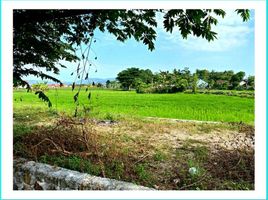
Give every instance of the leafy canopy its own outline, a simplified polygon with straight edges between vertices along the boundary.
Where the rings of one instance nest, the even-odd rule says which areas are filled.
[[[212,30],[212,25],[216,25],[218,21],[214,16],[224,17],[226,13],[220,9],[204,9],[186,10],[178,9],[176,10],[80,10],[13,10],[13,50],[14,68],[13,73],[14,77],[13,81],[14,85],[27,85],[30,87],[27,82],[22,79],[26,76],[31,75],[61,83],[61,81],[46,72],[52,72],[52,74],[59,74],[60,68],[66,67],[61,61],[75,62],[86,58],[85,52],[82,52],[82,58],[76,55],[76,51],[81,44],[89,45],[94,37],[94,31],[98,29],[103,32],[107,31],[116,37],[116,39],[123,42],[132,37],[139,42],[143,42],[151,52],[155,48],[154,43],[157,36],[156,30],[157,24],[156,16],[159,11],[164,14],[163,23],[165,30],[172,33],[176,26],[182,36],[185,40],[190,34],[211,41],[217,38],[217,33]],[[249,10],[243,10],[239,9],[235,11],[242,17],[243,21],[250,19]],[[84,72],[80,78],[87,76]]]
[[[131,88],[136,88],[137,84],[139,81],[143,82],[147,84],[152,82],[153,78],[153,74],[151,70],[147,69],[145,70],[137,68],[129,68],[120,72],[119,72],[116,79],[118,80],[121,85],[123,89],[128,90]]]

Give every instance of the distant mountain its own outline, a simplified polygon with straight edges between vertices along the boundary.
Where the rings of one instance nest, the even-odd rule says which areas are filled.
[[[96,84],[98,83],[105,84],[107,80],[113,81],[116,79],[114,78],[89,78],[89,80],[84,80],[83,79],[82,84],[89,84],[87,83],[92,84],[94,82]],[[38,83],[47,82],[49,84],[54,84],[55,82],[43,80],[27,80],[27,81],[30,85]],[[68,81],[63,81],[63,84],[70,85],[74,82]],[[81,80],[77,80],[79,81],[76,81],[76,84],[80,84]]]

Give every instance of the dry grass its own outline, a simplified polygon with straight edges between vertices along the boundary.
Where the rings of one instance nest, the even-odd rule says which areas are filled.
[[[14,138],[14,154],[20,156],[70,168],[106,177],[129,181],[162,190],[179,189],[183,190],[194,189],[254,189],[254,128],[241,124],[201,124],[186,122],[175,122],[133,119],[123,120],[113,123],[106,121],[98,121],[90,119],[75,119],[67,117],[62,117],[51,126],[40,126],[32,130],[30,134],[20,135]],[[198,173],[192,176],[188,171],[190,167],[196,167]]]

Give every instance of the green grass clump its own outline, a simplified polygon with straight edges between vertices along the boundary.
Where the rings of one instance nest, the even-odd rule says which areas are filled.
[[[41,162],[58,166],[74,170],[86,173],[90,173],[89,174],[98,176],[101,175],[101,167],[98,165],[94,164],[88,160],[83,159],[77,156],[62,156],[44,155],[39,158],[39,162]]]
[[[153,159],[156,161],[164,161],[167,157],[164,153],[158,150],[157,150],[153,156]]]
[[[134,168],[134,170],[136,173],[138,177],[139,182],[142,183],[152,184],[154,182],[151,174],[148,170],[148,167],[146,163],[144,164],[140,163],[142,164],[137,164]]]

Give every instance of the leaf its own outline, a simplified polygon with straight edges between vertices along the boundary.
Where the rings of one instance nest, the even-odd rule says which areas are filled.
[[[72,76],[74,74],[73,71],[70,75]]]
[[[250,18],[250,11],[247,9],[236,9],[235,12],[236,10],[237,14],[239,14],[242,18],[244,22],[249,20]]]
[[[80,66],[80,62],[77,67],[77,74],[79,73],[80,67],[79,69]]]
[[[74,117],[77,117],[78,108],[76,107],[74,115]]]
[[[79,92],[78,92],[74,95],[73,99],[74,97],[74,102],[77,102],[79,94]]]
[[[75,86],[75,82],[73,82],[72,87],[72,92],[74,90]]]
[[[85,77],[85,80],[89,79],[88,78],[88,72]]]
[[[52,104],[50,100],[44,93],[45,92],[40,91],[36,91],[35,94],[36,95],[38,95],[38,98],[42,100],[43,101],[48,103],[48,107],[52,107]]]

